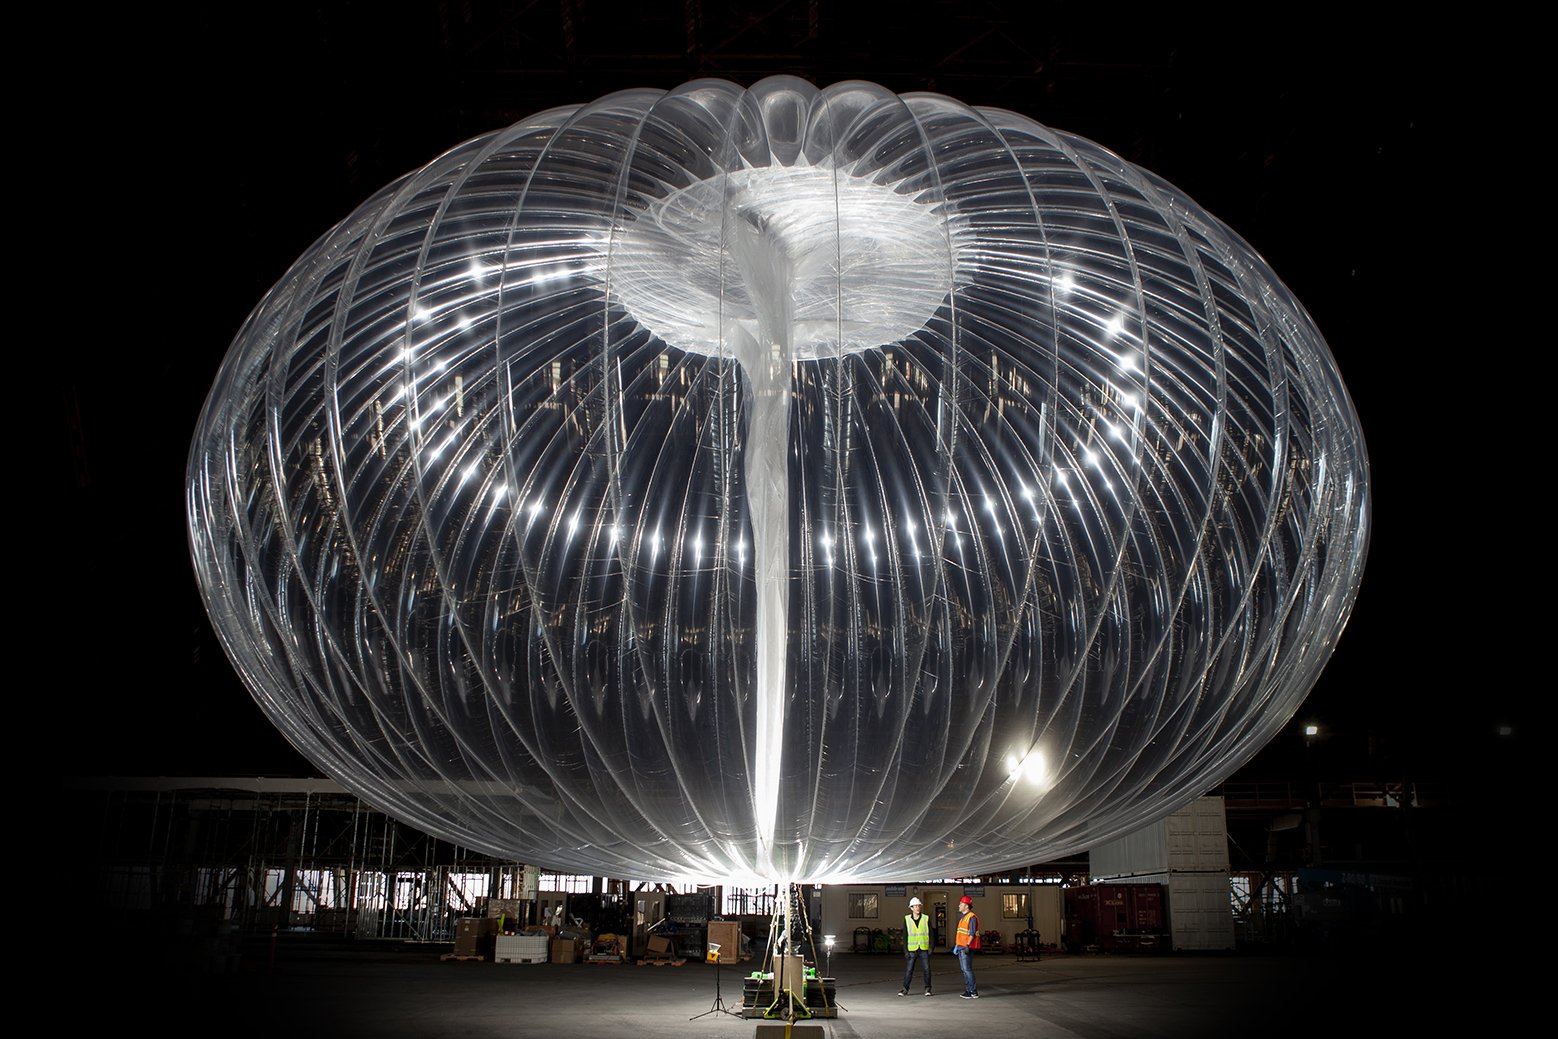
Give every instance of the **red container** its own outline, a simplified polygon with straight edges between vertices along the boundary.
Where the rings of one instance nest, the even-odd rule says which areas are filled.
[[[1065,901],[1067,946],[1072,951],[1125,951],[1156,948],[1167,944],[1156,939],[1166,935],[1164,892],[1160,884],[1099,884],[1066,889]]]
[[[1127,929],[1145,932],[1165,932],[1167,928],[1163,886],[1154,884],[1132,885],[1132,900],[1130,910],[1130,922]]]

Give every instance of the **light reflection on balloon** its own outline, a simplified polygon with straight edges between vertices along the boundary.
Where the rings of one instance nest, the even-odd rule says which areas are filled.
[[[1246,762],[1297,709],[1335,646],[1361,579],[1368,520],[1367,466],[1360,429],[1323,338],[1254,250],[1171,186],[1088,141],[942,96],[772,78],[747,89],[717,81],[619,93],[467,142],[384,189],[305,253],[245,322],[217,378],[192,445],[187,502],[198,579],[230,657],[269,717],[315,763],[382,810],[457,844],[561,870],[612,875],[827,880],[967,875],[1072,853],[1171,813]]]

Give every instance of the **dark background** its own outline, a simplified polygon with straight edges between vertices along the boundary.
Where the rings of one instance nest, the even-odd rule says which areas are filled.
[[[21,222],[45,222],[34,256],[44,260],[21,307],[41,319],[11,340],[46,372],[38,404],[46,495],[21,494],[12,509],[60,502],[26,524],[43,530],[42,550],[21,549],[43,610],[12,639],[21,659],[41,662],[19,692],[41,708],[33,729],[64,775],[315,775],[239,686],[206,620],[189,562],[182,498],[187,450],[202,400],[242,319],[303,249],[380,186],[461,141],[540,110],[639,85],[666,88],[703,75],[750,82],[779,71],[825,84],[856,78],[1012,110],[1097,141],[1172,181],[1251,241],[1311,312],[1328,340],[1361,416],[1372,466],[1373,527],[1368,568],[1353,616],[1331,663],[1293,723],[1234,778],[1431,782],[1510,792],[1531,746],[1533,707],[1552,683],[1528,672],[1539,659],[1540,585],[1550,572],[1523,416],[1539,410],[1541,336],[1525,327],[1541,299],[1512,286],[1535,225],[1522,200],[1539,192],[1528,152],[1518,28],[1363,22],[1308,9],[1300,20],[1115,22],[1086,29],[1058,24],[1020,3],[644,2],[625,13],[597,1],[540,3],[300,4],[177,8],[89,26],[55,26],[74,50],[38,110],[41,125],[11,172],[30,189],[11,193]],[[1323,735],[1307,749],[1298,726],[1313,719]]]

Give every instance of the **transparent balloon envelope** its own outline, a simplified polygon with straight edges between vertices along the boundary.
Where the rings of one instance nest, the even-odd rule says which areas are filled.
[[[782,76],[747,87],[707,80],[551,110],[466,143],[388,186],[309,248],[238,332],[202,414],[189,461],[188,510],[196,575],[229,656],[269,717],[308,758],[378,808],[456,844],[565,871],[633,877],[828,881],[963,876],[1061,857],[1158,820],[1218,783],[1267,744],[1312,688],[1346,622],[1362,575],[1370,510],[1362,431],[1325,341],[1305,310],[1251,247],[1170,185],[1093,143],[1010,113],[853,81],[824,89]]]

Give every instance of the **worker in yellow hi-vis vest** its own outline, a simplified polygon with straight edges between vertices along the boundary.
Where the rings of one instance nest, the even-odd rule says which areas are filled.
[[[898,996],[907,996],[912,981],[917,960],[923,965],[924,996],[932,996],[932,973],[930,959],[930,944],[929,917],[924,913],[921,900],[914,896],[909,903],[909,913],[904,917],[906,966],[903,982]]]
[[[971,962],[971,952],[978,947],[978,917],[972,910],[972,898],[965,894],[959,901],[960,918],[958,923],[954,953],[958,960],[963,977],[965,991],[961,994],[961,998],[970,999],[978,999],[977,986]]]

